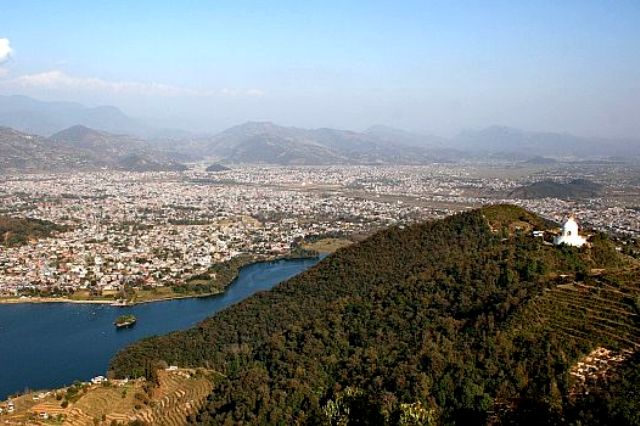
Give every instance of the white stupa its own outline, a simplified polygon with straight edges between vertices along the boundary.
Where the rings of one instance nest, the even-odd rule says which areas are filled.
[[[578,225],[573,217],[570,217],[563,223],[561,235],[554,238],[554,244],[559,245],[564,244],[572,246],[579,247],[583,246],[586,242],[586,238],[579,235],[579,229]]]

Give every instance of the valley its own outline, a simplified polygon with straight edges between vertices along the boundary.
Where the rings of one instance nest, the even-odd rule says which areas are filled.
[[[109,0],[101,2],[19,0],[3,4],[0,15],[0,425],[23,426],[289,426],[640,426],[640,79],[640,1],[334,1],[310,2]]]
[[[202,164],[182,172],[133,172],[111,171],[76,173],[56,173],[11,176],[0,190],[0,212],[4,212],[2,223],[10,223],[19,232],[3,231],[6,247],[0,254],[0,302],[84,301],[133,303],[218,293],[233,279],[210,268],[220,265],[315,255],[314,251],[329,252],[392,225],[407,225],[494,203],[516,203],[559,223],[568,213],[577,215],[582,225],[607,232],[629,253],[639,251],[636,235],[640,226],[639,193],[636,172],[624,168],[605,170],[598,166],[565,169],[561,166],[513,168],[505,165],[353,166],[276,167],[244,166],[208,173]],[[514,198],[513,192],[535,179],[565,179],[568,174],[599,182],[599,196],[563,200],[556,198]]]

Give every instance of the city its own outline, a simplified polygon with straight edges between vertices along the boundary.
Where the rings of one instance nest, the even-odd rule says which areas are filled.
[[[310,241],[336,237],[354,241],[382,228],[442,217],[484,204],[515,203],[558,223],[569,214],[575,215],[584,226],[622,236],[637,238],[640,227],[640,210],[632,207],[639,188],[632,183],[636,175],[630,171],[590,167],[529,169],[496,164],[437,164],[425,166],[242,167],[219,173],[207,173],[197,166],[186,172],[131,173],[110,171],[87,173],[14,176],[6,180],[0,194],[0,211],[68,226],[68,231],[18,247],[10,247],[0,253],[0,293],[7,300],[43,293],[60,295],[89,290],[107,300],[118,299],[124,286],[152,288],[184,284],[189,278],[205,272],[212,264],[222,263],[242,254],[278,257]],[[551,199],[515,199],[507,197],[510,191],[534,179],[552,178],[561,179],[568,175],[596,179],[609,187],[610,196],[574,201]]]

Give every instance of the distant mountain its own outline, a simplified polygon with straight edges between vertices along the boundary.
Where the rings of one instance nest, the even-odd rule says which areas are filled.
[[[147,141],[128,135],[118,135],[93,129],[80,125],[76,125],[52,135],[49,140],[57,146],[84,151],[94,158],[98,162],[104,163],[107,167],[132,171],[175,171],[186,170],[185,166],[175,161],[169,153],[159,150]]]
[[[15,172],[27,172],[31,173],[73,170],[85,170],[99,167],[93,156],[86,152],[68,147],[52,145],[50,140],[40,136],[25,133],[6,127],[0,127],[0,174]]]
[[[162,129],[160,121],[141,120],[130,117],[114,106],[87,107],[74,102],[46,102],[23,96],[0,96],[0,126],[7,126],[25,133],[45,136],[56,134],[55,139],[60,139],[60,132],[77,125],[115,135],[130,135],[128,143],[149,141],[157,150],[171,155],[172,160],[180,162],[191,161],[207,157],[228,163],[292,165],[365,164],[420,164],[436,162],[453,162],[468,159],[526,162],[536,165],[545,160],[598,161],[604,158],[623,158],[626,162],[640,158],[640,140],[620,139],[587,138],[562,133],[526,131],[502,126],[492,126],[484,129],[463,132],[452,139],[414,133],[386,126],[373,126],[362,132],[326,128],[308,129],[281,126],[267,122],[249,122],[235,126],[214,135],[198,134],[183,130]],[[94,142],[99,143],[99,136]]]
[[[598,197],[602,195],[604,190],[604,186],[585,179],[576,179],[566,183],[561,183],[550,180],[545,180],[515,189],[508,195],[512,198],[532,199],[539,198],[577,199]]]
[[[581,137],[568,134],[545,132],[532,132],[495,125],[479,131],[466,131],[451,139],[412,133],[384,126],[374,126],[362,132],[323,128],[317,129],[306,129],[279,126],[269,122],[249,122],[231,128],[211,137],[203,138],[193,146],[199,153],[230,163],[256,163],[290,165],[319,164],[417,164],[458,161],[462,159],[476,159],[524,162],[531,164],[551,164],[557,160],[599,159],[615,156],[630,158],[640,156],[640,140],[613,140]]]
[[[347,164],[415,164],[433,161],[434,155],[424,148],[397,143],[370,134],[351,131],[324,128],[318,129],[306,129],[279,126],[268,122],[250,122],[228,129],[206,140],[201,148],[204,153],[232,163],[257,163],[291,165]]]
[[[219,172],[232,170],[230,168],[218,163],[213,163],[215,164],[212,164],[205,169],[206,172]]]
[[[534,157],[529,159],[523,162],[526,164],[539,165],[545,165],[556,164],[559,162],[558,161],[552,158],[545,157],[541,156],[536,156]]]
[[[447,146],[448,139],[431,135],[425,135],[409,132],[404,130],[382,125],[376,125],[370,127],[364,131],[364,134],[375,137],[379,140],[399,145],[403,145],[426,148],[437,149],[441,149]]]
[[[461,148],[478,151],[526,153],[535,155],[562,154],[572,153],[588,144],[590,148],[593,143],[572,135],[553,133],[530,132],[502,126],[492,126],[478,131],[467,131],[463,132],[455,138],[455,144]]]
[[[94,129],[81,125],[76,125],[56,133],[50,137],[50,140],[68,146],[85,150],[89,150],[101,155],[116,155],[123,152],[143,149],[148,147],[148,143],[138,138],[126,135],[118,135]]]
[[[25,133],[6,127],[0,127],[0,173],[25,172],[29,173],[108,169],[135,171],[176,171],[185,170],[185,166],[174,159],[172,153],[159,150],[147,142],[130,136],[116,135],[82,126],[73,126],[54,135],[50,138]]]
[[[66,128],[78,124],[93,128],[116,133],[147,135],[153,133],[153,129],[137,120],[128,116],[118,109],[112,106],[102,106],[90,108],[78,103],[68,102],[49,102],[37,100],[29,97],[13,95],[15,96],[0,96],[0,125],[6,126],[29,133],[47,136]]]
[[[189,168],[183,164],[177,162],[158,159],[153,157],[154,156],[132,153],[132,154],[128,154],[118,158],[114,164],[114,168],[129,171],[142,172],[165,171],[183,171]]]
[[[464,131],[451,141],[451,145],[459,149],[475,152],[508,153],[516,155],[524,160],[532,156],[545,156],[552,157],[565,156],[580,158],[585,158],[590,156],[633,155],[640,155],[640,140],[611,139],[595,138],[586,138],[564,133],[526,131],[502,126],[493,126],[477,131]]]
[[[230,128],[214,136],[208,140],[203,148],[205,153],[223,159],[228,162],[237,163],[299,164],[317,164],[342,163],[346,161],[324,147],[307,139],[302,129],[280,127],[272,123],[250,122]]]

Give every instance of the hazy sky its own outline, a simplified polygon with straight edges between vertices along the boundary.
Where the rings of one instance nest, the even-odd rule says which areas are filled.
[[[249,120],[271,120],[284,125],[362,129],[375,123],[449,136],[463,129],[498,124],[537,130],[567,131],[583,135],[640,136],[640,0],[432,1],[276,1],[129,1],[0,0],[0,94],[27,94],[41,99],[78,101],[89,105],[114,104],[133,116],[157,118],[162,125],[215,130]]]

